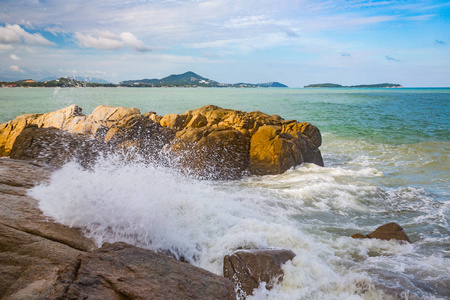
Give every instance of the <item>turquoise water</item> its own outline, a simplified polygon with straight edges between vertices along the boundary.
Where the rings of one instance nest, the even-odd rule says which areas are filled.
[[[323,137],[322,151],[325,167],[306,164],[276,176],[249,177],[238,181],[222,182],[198,181],[183,177],[172,170],[135,163],[125,164],[111,158],[100,161],[92,171],[86,171],[71,163],[56,172],[50,183],[34,188],[31,192],[45,214],[64,224],[80,227],[98,242],[122,240],[151,249],[166,248],[192,258],[191,262],[221,275],[222,256],[240,247],[268,247],[292,249],[298,256],[285,267],[285,280],[270,291],[260,288],[253,299],[389,299],[393,294],[399,299],[448,299],[450,295],[450,187],[450,89],[182,89],[120,88],[14,89],[0,89],[0,122],[5,122],[20,114],[49,112],[77,103],[87,115],[99,104],[140,108],[141,112],[155,111],[159,114],[179,113],[208,104],[247,111],[258,110],[285,118],[311,122],[321,130]],[[413,243],[409,245],[375,240],[353,240],[349,236],[357,232],[368,233],[387,222],[396,222],[402,225]]]
[[[296,119],[311,122],[317,126],[324,132],[329,132],[344,136],[357,137],[384,143],[394,144],[411,143],[429,140],[448,141],[450,134],[449,124],[450,114],[450,89],[423,88],[399,89],[233,89],[202,89],[100,88],[82,88],[50,89],[46,88],[16,89],[0,89],[0,122],[5,122],[20,114],[31,113],[43,113],[68,106],[75,103],[83,108],[85,113],[90,113],[97,105],[106,104],[116,106],[133,106],[141,109],[141,112],[154,111],[162,115],[169,113],[182,113],[187,110],[210,104],[247,111],[258,110],[272,114],[278,114],[287,119]]]

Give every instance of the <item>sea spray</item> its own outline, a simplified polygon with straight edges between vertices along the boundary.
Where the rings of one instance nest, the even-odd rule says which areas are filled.
[[[339,167],[320,168],[314,165],[306,164],[280,175],[245,178],[239,181],[201,181],[185,177],[171,169],[138,161],[124,161],[118,156],[101,157],[88,171],[75,163],[69,163],[53,173],[50,181],[30,189],[30,195],[39,200],[39,207],[44,214],[65,225],[80,228],[99,245],[105,242],[123,241],[152,250],[170,252],[177,257],[218,274],[222,273],[223,256],[241,248],[279,248],[292,249],[298,256],[284,267],[285,279],[269,292],[262,285],[253,298],[284,299],[325,299],[388,299],[390,290],[393,294],[404,293],[404,298],[415,296],[434,298],[433,294],[444,295],[446,278],[442,281],[442,268],[450,266],[447,259],[438,255],[431,259],[423,255],[419,246],[376,240],[353,240],[349,236],[356,232],[369,232],[379,225],[378,214],[385,214],[384,204],[396,206],[395,196],[411,194],[412,201],[422,197],[422,205],[429,200],[422,190],[387,189],[370,183],[367,179],[383,177],[383,173],[374,168],[351,169]],[[421,237],[411,234],[415,241]],[[407,228],[415,228],[409,222]],[[422,269],[427,270],[425,277]]]

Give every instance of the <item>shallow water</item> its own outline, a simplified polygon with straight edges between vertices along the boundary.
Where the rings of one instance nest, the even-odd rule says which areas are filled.
[[[122,240],[151,249],[171,249],[175,254],[184,256],[194,264],[218,274],[222,273],[222,257],[240,247],[292,249],[298,256],[284,266],[284,281],[269,292],[262,285],[253,299],[446,299],[450,297],[450,225],[450,165],[449,161],[450,139],[449,119],[450,89],[198,89],[101,89],[0,89],[0,122],[4,122],[22,113],[47,112],[78,103],[87,114],[100,104],[139,107],[141,112],[154,111],[160,114],[179,113],[208,104],[248,111],[258,110],[271,114],[280,114],[283,118],[310,122],[320,128],[323,136],[322,150],[326,167],[322,168],[311,164],[304,164],[281,175],[244,178],[237,181],[221,182],[200,181],[186,178],[167,168],[135,162],[126,164],[113,157],[102,159],[89,172],[72,163],[54,173],[49,183],[35,187],[29,193],[39,201],[42,212],[61,223],[82,228],[99,243]],[[354,240],[349,237],[356,232],[367,233],[387,222],[396,222],[402,225],[414,244],[402,244],[394,241]]]

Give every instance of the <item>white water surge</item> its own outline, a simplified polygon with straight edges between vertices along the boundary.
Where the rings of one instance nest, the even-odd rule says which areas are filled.
[[[298,255],[284,266],[284,281],[268,292],[262,285],[253,299],[387,299],[391,298],[416,299],[436,299],[445,294],[449,278],[447,273],[450,268],[446,253],[430,253],[426,251],[427,241],[413,233],[410,237],[421,241],[413,245],[376,240],[354,240],[348,236],[357,232],[368,233],[383,223],[379,218],[394,222],[391,209],[398,211],[420,208],[428,212],[417,217],[439,221],[439,214],[448,214],[449,205],[437,207],[441,212],[431,212],[433,205],[422,190],[413,188],[401,189],[382,189],[372,181],[383,177],[383,173],[372,167],[354,169],[335,166],[322,168],[309,164],[303,165],[282,175],[245,178],[239,181],[223,182],[200,181],[186,178],[169,169],[137,162],[125,163],[118,158],[110,157],[99,160],[92,170],[85,170],[73,162],[54,172],[49,182],[30,189],[30,195],[39,200],[39,206],[44,214],[65,225],[81,228],[100,245],[105,242],[123,241],[152,250],[168,249],[177,256],[182,256],[195,265],[221,275],[223,256],[239,248],[290,248]],[[411,220],[403,226],[413,227],[424,220]],[[436,235],[433,245],[447,242]]]

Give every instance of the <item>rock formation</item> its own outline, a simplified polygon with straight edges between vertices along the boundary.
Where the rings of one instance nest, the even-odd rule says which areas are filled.
[[[371,233],[364,235],[359,233],[352,235],[352,238],[372,238],[384,240],[389,240],[394,239],[400,241],[411,243],[410,239],[409,238],[403,229],[399,224],[395,223],[389,223],[381,226]]]
[[[233,281],[237,289],[239,295],[243,298],[253,294],[253,290],[257,288],[262,282],[266,282],[266,288],[271,289],[274,283],[279,282],[283,276],[282,265],[295,257],[295,253],[289,250],[255,249],[249,250],[238,250],[231,254],[224,257],[224,263],[223,272],[225,277]]]
[[[119,242],[112,244],[106,243],[100,248],[89,253],[79,255],[77,260],[63,270],[59,275],[48,299],[149,299],[228,299],[235,299],[234,285],[228,279],[215,275],[207,271],[179,261],[166,255],[153,252],[124,243]]]
[[[6,299],[121,299],[236,299],[232,281],[186,263],[178,261],[172,257],[123,243],[106,244],[98,249],[93,241],[84,237],[78,229],[66,227],[44,217],[37,207],[37,201],[27,195],[26,189],[49,177],[49,171],[29,162],[0,157],[0,299]]]
[[[42,128],[52,127],[78,136],[71,138],[67,134],[45,133],[48,138],[60,136],[67,140],[70,147],[75,147],[77,140],[84,145],[83,151],[87,151],[89,147],[96,147],[90,151],[99,153],[99,149],[119,150],[129,158],[137,155],[151,161],[157,159],[178,169],[185,173],[199,178],[214,179],[237,179],[246,174],[257,175],[279,174],[304,162],[314,163],[322,166],[323,162],[319,148],[321,144],[321,135],[319,130],[308,122],[300,123],[294,120],[286,121],[277,115],[268,115],[258,111],[248,113],[209,105],[180,114],[171,114],[160,116],[153,112],[142,114],[135,108],[99,106],[90,115],[84,116],[78,106],[73,105],[64,109],[46,114],[33,114],[20,116],[15,119],[0,125],[0,156],[9,155],[18,136],[28,127],[35,126]],[[31,146],[30,140],[37,141],[30,134],[44,134],[34,130],[27,133],[28,138],[19,139],[21,143],[14,151],[22,153],[36,151],[37,147],[27,150],[23,148]],[[50,146],[48,139],[38,147],[44,148],[48,144],[47,155],[58,147]],[[88,141],[84,137],[93,137],[105,143],[104,147]],[[71,149],[66,149],[66,153],[74,153]],[[22,141],[27,140],[28,144]]]

